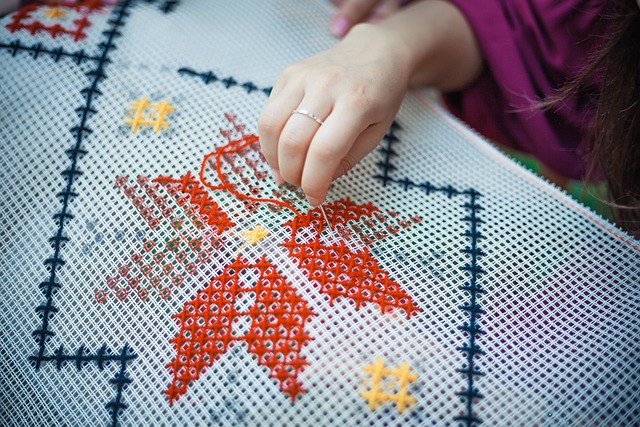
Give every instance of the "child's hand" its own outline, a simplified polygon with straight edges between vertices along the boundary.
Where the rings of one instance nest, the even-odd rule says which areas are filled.
[[[406,45],[392,32],[371,24],[360,24],[354,28],[345,39],[332,48],[286,68],[276,83],[265,108],[259,118],[258,127],[263,154],[274,172],[277,183],[287,182],[301,187],[312,205],[323,203],[331,181],[347,172],[379,143],[395,116],[409,84],[410,72],[410,53]],[[291,114],[297,108],[309,111],[325,122],[321,125],[303,114]]]
[[[376,22],[390,15],[402,5],[407,0],[332,0],[332,3],[338,8],[332,21],[331,30],[336,37],[344,37],[349,30],[358,23],[365,22]]]

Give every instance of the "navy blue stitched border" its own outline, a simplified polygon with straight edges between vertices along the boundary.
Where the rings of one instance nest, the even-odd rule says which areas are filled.
[[[60,47],[55,49],[48,49],[43,47],[41,43],[30,46],[21,44],[19,40],[16,40],[8,44],[0,42],[0,50],[7,50],[14,57],[20,52],[29,53],[32,58],[36,59],[41,55],[49,55],[56,63],[62,58],[73,58],[78,65],[88,60],[95,61],[99,61],[100,57],[87,54],[83,49],[75,52],[69,52]]]
[[[382,153],[383,159],[378,163],[382,172],[374,177],[381,181],[383,185],[392,184],[400,186],[403,190],[418,189],[423,191],[428,195],[434,193],[446,194],[450,200],[453,196],[464,195],[468,197],[468,201],[462,207],[470,213],[461,220],[469,223],[469,229],[464,234],[470,240],[470,245],[461,250],[470,257],[470,262],[460,268],[469,275],[469,281],[459,288],[468,294],[469,300],[459,308],[468,314],[468,321],[458,328],[468,335],[468,341],[457,349],[464,353],[466,362],[458,371],[465,376],[467,385],[465,390],[456,393],[465,405],[465,414],[453,418],[468,427],[475,427],[482,423],[481,419],[473,414],[473,401],[483,397],[475,385],[475,378],[484,374],[477,366],[475,359],[484,353],[477,343],[477,338],[483,331],[478,325],[478,316],[483,313],[478,302],[478,296],[485,291],[478,282],[478,276],[485,273],[478,263],[478,258],[484,255],[477,242],[484,237],[477,228],[483,222],[478,213],[482,208],[478,203],[478,199],[482,195],[474,189],[460,191],[449,185],[442,187],[435,186],[428,182],[416,183],[408,178],[398,179],[392,178],[391,173],[396,169],[391,162],[392,158],[398,154],[392,148],[398,139],[395,133],[401,127],[394,121],[384,138],[381,146],[378,150]]]
[[[253,82],[249,81],[242,83],[239,82],[232,77],[228,76],[228,77],[221,78],[211,71],[203,72],[198,72],[190,68],[183,67],[177,70],[179,74],[189,76],[201,78],[205,84],[220,83],[228,89],[232,87],[239,86],[246,90],[247,93],[251,93],[257,91],[264,93],[268,96],[271,93],[272,87],[261,88],[254,84]]]
[[[182,1],[178,0],[165,0],[159,5],[158,6],[159,10],[166,14],[173,12],[180,3]],[[157,0],[144,0],[146,3],[153,4],[157,2]]]
[[[99,84],[106,78],[105,67],[110,61],[108,57],[109,53],[116,48],[114,42],[116,38],[121,36],[119,29],[123,26],[125,18],[129,15],[128,9],[131,5],[131,0],[125,0],[117,5],[113,12],[113,16],[108,22],[111,28],[102,32],[105,40],[97,45],[102,50],[97,57],[88,56],[82,51],[71,53],[61,49],[49,50],[43,49],[41,45],[23,46],[17,41],[3,47],[11,50],[14,57],[18,51],[30,52],[35,59],[41,54],[51,55],[56,62],[63,57],[74,57],[78,63],[90,59],[95,61],[95,67],[86,73],[90,83],[80,91],[85,96],[85,104],[76,110],[80,120],[78,125],[70,129],[76,141],[66,152],[70,159],[70,167],[61,172],[67,184],[57,195],[61,200],[61,210],[53,216],[58,226],[55,235],[49,239],[54,254],[43,263],[49,268],[49,278],[39,285],[46,300],[34,310],[42,316],[42,325],[32,333],[36,339],[38,348],[36,354],[28,358],[38,370],[45,362],[55,362],[56,369],[61,370],[66,362],[73,362],[79,371],[86,363],[95,362],[100,370],[112,363],[119,363],[120,368],[111,382],[116,387],[116,394],[113,400],[104,405],[111,414],[112,426],[117,426],[119,414],[126,408],[122,396],[125,386],[132,381],[126,375],[127,362],[137,357],[127,344],[119,353],[112,353],[104,344],[96,354],[86,353],[84,347],[80,347],[75,353],[65,354],[62,345],[52,354],[47,354],[47,339],[55,335],[50,326],[51,319],[58,310],[54,305],[54,295],[61,285],[57,280],[58,269],[66,264],[61,255],[62,248],[69,239],[64,233],[65,224],[74,217],[69,211],[69,204],[78,195],[73,190],[75,179],[82,174],[78,167],[79,158],[87,152],[83,149],[84,136],[91,133],[88,123],[89,117],[97,112],[92,106],[94,100],[100,95]]]
[[[160,10],[164,13],[169,13],[174,11],[176,7],[180,4],[180,0],[165,0],[165,2],[160,6]]]

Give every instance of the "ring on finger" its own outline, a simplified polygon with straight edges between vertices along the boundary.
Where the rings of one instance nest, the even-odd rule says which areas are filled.
[[[321,125],[325,122],[318,117],[318,116],[307,110],[305,109],[297,108],[293,110],[291,114],[301,114],[306,116],[312,119],[320,125]]]

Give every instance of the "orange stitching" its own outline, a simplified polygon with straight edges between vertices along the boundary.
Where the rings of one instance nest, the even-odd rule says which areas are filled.
[[[189,172],[181,178],[177,180],[166,176],[161,176],[153,180],[168,188],[170,184],[179,184],[178,191],[188,196],[191,204],[196,205],[200,214],[206,218],[206,223],[215,228],[217,234],[223,233],[226,229],[236,225],[231,221],[226,213],[219,206],[207,193]]]
[[[285,223],[291,230],[291,239],[282,244],[311,281],[319,285],[320,291],[330,296],[330,305],[337,297],[346,297],[354,300],[358,309],[363,303],[370,302],[378,304],[382,312],[386,313],[396,308],[403,308],[408,318],[419,310],[409,295],[403,291],[398,283],[389,278],[388,273],[379,267],[376,259],[371,256],[367,248],[353,252],[342,240],[337,244],[327,245],[320,243],[320,235],[325,225],[319,208],[314,208],[304,215],[300,215]],[[347,199],[323,205],[330,223],[334,227],[338,225],[345,226],[347,222],[370,216],[377,210],[372,204],[358,205]],[[311,225],[316,229],[316,237],[308,243],[297,243],[296,239],[299,229]]]
[[[301,349],[311,339],[305,332],[305,324],[313,314],[306,303],[263,256],[257,264],[249,264],[240,256],[229,265],[189,302],[185,304],[181,312],[173,316],[179,328],[179,332],[171,341],[176,352],[175,360],[166,365],[172,376],[172,382],[165,391],[171,404],[186,392],[190,383],[198,379],[207,367],[211,366],[237,341],[245,341],[250,352],[256,355],[259,364],[268,368],[270,377],[276,379],[282,391],[288,394],[293,401],[304,390],[297,377],[308,363],[300,353]],[[234,302],[243,293],[254,293],[256,302],[245,314],[235,310]],[[242,315],[251,316],[251,324],[249,332],[239,337],[232,335],[232,324]],[[246,269],[257,269],[260,274],[254,286],[247,286],[240,280],[240,272]]]
[[[257,135],[246,135],[240,139],[231,141],[227,144],[205,156],[202,162],[199,174],[200,180],[205,187],[216,190],[225,190],[236,196],[239,200],[247,200],[257,202],[263,202],[277,205],[289,209],[297,215],[299,214],[295,208],[289,204],[279,200],[267,198],[259,198],[243,194],[237,191],[234,184],[230,184],[226,181],[224,172],[222,172],[221,159],[224,155],[237,154],[241,154],[247,149],[259,141]],[[204,176],[205,168],[209,161],[214,155],[217,174],[222,184],[220,185],[214,185],[207,183]]]
[[[377,304],[384,314],[400,308],[410,317],[419,311],[410,296],[380,267],[367,248],[361,250],[348,247],[345,240],[351,240],[351,231],[345,225],[357,221],[365,223],[373,237],[366,234],[362,227],[352,227],[370,243],[422,221],[420,217],[401,218],[393,211],[387,212],[396,224],[388,224],[389,219],[371,203],[357,204],[346,198],[323,206],[328,214],[326,222],[317,207],[301,215],[293,206],[294,200],[279,189],[272,193],[283,200],[259,198],[261,187],[251,187],[252,180],[244,176],[237,177],[252,195],[242,194],[229,179],[230,174],[241,175],[245,166],[254,169],[260,165],[248,156],[259,147],[256,135],[242,135],[204,157],[199,172],[200,183],[190,172],[179,179],[163,176],[156,178],[151,185],[145,177],[138,177],[138,184],[146,191],[136,198],[136,189],[127,185],[127,178],[119,177],[115,183],[144,213],[144,196],[154,201],[150,209],[157,208],[176,231],[158,247],[152,240],[142,245],[147,254],[132,254],[130,268],[138,268],[162,299],[170,297],[170,288],[160,286],[163,278],[169,275],[174,286],[181,286],[185,277],[176,271],[173,264],[163,263],[165,254],[173,255],[188,274],[195,274],[197,266],[188,261],[185,250],[196,252],[199,263],[206,263],[221,240],[212,240],[208,232],[220,234],[235,225],[204,188],[228,191],[249,208],[254,209],[263,201],[273,210],[290,209],[296,216],[284,224],[290,228],[291,238],[282,245],[311,282],[319,286],[320,292],[329,295],[331,304],[339,297],[351,298],[358,308],[369,302]],[[188,386],[237,342],[247,342],[248,350],[257,356],[258,363],[269,369],[269,376],[277,381],[281,390],[294,401],[298,393],[305,391],[297,377],[307,363],[300,352],[310,339],[303,328],[313,314],[306,303],[264,257],[252,265],[239,256],[230,264],[174,316],[180,331],[171,341],[176,353],[175,359],[167,365],[173,379],[165,391],[171,404],[187,391]],[[166,189],[205,239],[194,237],[184,229],[182,220],[158,193],[158,184]],[[232,324],[244,314],[252,318],[249,332],[241,336],[233,336]],[[130,291],[136,289],[140,299],[147,299],[149,291],[130,279],[130,270],[121,268],[120,277],[127,278]],[[241,313],[233,306],[238,297],[251,293],[256,301],[247,312]],[[320,242],[323,230],[328,224],[344,238],[328,244]],[[249,286],[241,281],[240,272],[247,269],[258,270],[259,277],[255,285]],[[220,186],[207,183],[204,176],[206,166],[212,167],[220,181]],[[296,242],[300,229],[309,227],[313,230],[311,239],[304,243]],[[257,228],[245,234],[251,244],[256,243],[265,233]],[[115,290],[120,276],[109,277],[107,285]],[[244,158],[244,164],[235,164],[237,156]],[[96,291],[94,297],[98,302],[104,296]],[[163,271],[163,277],[154,274],[154,269]],[[244,129],[240,126],[233,126],[238,133]],[[230,137],[234,132],[229,131],[222,134]],[[209,227],[198,223],[200,217]],[[156,266],[147,263],[156,260]]]
[[[215,236],[234,225],[228,217],[197,183],[189,173],[177,181],[167,177],[161,177],[151,182],[147,176],[138,176],[134,182],[123,176],[116,177],[115,186],[123,192],[149,224],[150,228],[158,227],[161,219],[171,226],[169,237],[160,242],[148,239],[143,242],[139,251],[132,254],[126,263],[118,267],[116,274],[107,278],[106,284],[116,295],[118,301],[125,301],[131,290],[135,290],[138,297],[143,301],[147,299],[151,289],[161,299],[165,300],[171,297],[171,289],[161,285],[166,278],[167,285],[180,286],[184,283],[185,275],[193,275],[199,270],[195,262],[204,263],[210,259],[210,250],[219,247],[220,238]],[[199,231],[199,237],[193,237],[176,211],[168,205],[167,200],[158,190],[164,188],[173,196],[191,222]],[[106,293],[96,292],[93,298],[99,303],[104,303],[107,297]],[[156,208],[162,210],[162,217],[153,216]],[[148,200],[152,200],[152,204],[147,204]],[[178,263],[173,263],[172,258]]]

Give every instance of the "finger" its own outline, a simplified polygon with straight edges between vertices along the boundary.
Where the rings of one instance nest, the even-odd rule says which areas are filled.
[[[338,37],[343,37],[353,25],[366,20],[373,11],[380,1],[381,0],[345,0],[339,8],[332,22],[331,27],[332,33]]]
[[[261,151],[267,162],[274,172],[274,176],[279,185],[283,182],[279,182],[278,143],[281,134],[285,126],[291,115],[291,111],[299,105],[303,97],[303,91],[299,85],[288,85],[272,93],[265,107],[258,118],[258,132],[260,140]]]
[[[341,160],[336,169],[332,178],[334,180],[350,171],[351,169],[379,145],[390,125],[386,123],[378,123],[371,125],[359,135],[348,153]]]
[[[325,122],[316,133],[307,153],[304,165],[301,185],[309,203],[315,206],[319,205],[325,200],[327,191],[337,168],[344,156],[350,152],[354,142],[367,126],[367,122],[352,109],[336,106]]]
[[[279,172],[284,180],[296,186],[300,186],[305,160],[310,144],[318,130],[321,128],[321,124],[317,123],[313,118],[301,113],[291,113],[289,118],[280,136],[278,143],[278,156]],[[331,111],[332,105],[327,103],[320,104],[313,100],[321,99],[321,97],[311,95],[304,97],[300,104],[299,111],[305,111],[310,112],[320,119],[329,116]]]
[[[18,9],[21,5],[19,0],[6,0],[2,2],[0,2],[0,16],[10,13]]]
[[[384,19],[388,17],[396,11],[399,7],[399,1],[395,0],[382,0],[374,9],[371,13],[368,18],[368,22],[374,23],[379,22]]]

